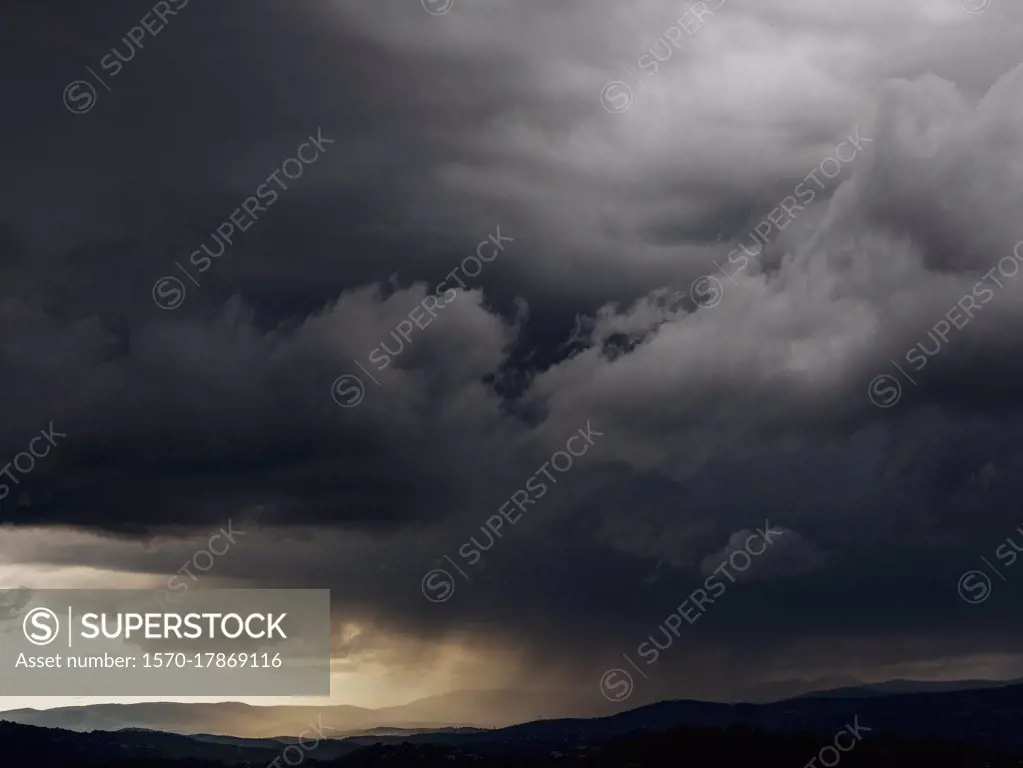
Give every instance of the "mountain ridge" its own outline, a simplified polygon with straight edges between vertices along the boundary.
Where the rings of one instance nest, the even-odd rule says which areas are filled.
[[[1000,752],[1023,755],[1023,731],[1017,725],[1023,718],[1023,684],[954,691],[901,693],[855,698],[798,698],[770,704],[705,702],[668,699],[596,718],[566,718],[531,721],[493,730],[446,729],[442,731],[316,739],[316,760],[332,760],[377,747],[415,753],[416,749],[454,750],[459,754],[478,754],[491,759],[528,758],[610,744],[616,740],[682,728],[745,729],[766,734],[814,734],[824,738],[850,726],[878,737],[889,735],[918,742],[965,743]],[[214,759],[234,764],[270,761],[295,741],[291,737],[250,739],[204,734],[199,737],[141,729],[82,732],[0,722],[0,749],[6,733],[96,755],[136,753],[170,759]]]
[[[0,719],[22,724],[84,732],[99,731],[146,730],[190,736],[266,739],[269,733],[282,740],[315,733],[325,738],[415,737],[424,733],[434,734],[502,730],[527,725],[538,729],[547,724],[592,720],[607,716],[607,703],[592,694],[586,703],[572,707],[583,714],[547,718],[537,715],[536,696],[550,696],[541,692],[466,691],[452,693],[376,710],[348,705],[288,705],[260,706],[237,702],[189,703],[169,702],[90,704],[41,710],[29,708],[0,712]],[[755,702],[718,702],[687,700],[671,700],[682,725],[716,725],[734,720],[732,713],[751,707],[770,713],[782,705],[801,711],[810,705],[836,701],[880,700],[890,696],[934,695],[1002,690],[1019,686],[1022,681],[969,680],[941,682],[894,680],[875,684],[808,692],[786,699]],[[459,710],[475,712],[475,718],[458,717]],[[517,719],[508,715],[509,710],[519,715]],[[641,711],[643,706],[625,712]],[[660,701],[647,707],[666,704]]]

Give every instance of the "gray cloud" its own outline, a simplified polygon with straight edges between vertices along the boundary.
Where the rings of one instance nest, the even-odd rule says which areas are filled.
[[[773,527],[765,524],[765,528],[753,530],[745,529],[732,534],[723,550],[705,557],[700,564],[700,572],[707,577],[719,568],[725,568],[737,582],[746,582],[805,574],[823,567],[827,560],[826,555],[818,550],[815,545],[794,531],[779,526]],[[767,529],[779,531],[779,540],[774,540],[769,533],[766,537],[759,532]],[[770,550],[769,556],[761,560],[759,556],[765,552],[759,550]],[[729,571],[726,566],[731,566],[733,558],[737,564]],[[751,539],[758,542],[757,549],[752,546]],[[739,566],[744,560],[748,563],[739,571]],[[743,557],[734,557],[737,552],[745,553]],[[756,568],[749,567],[756,558]]]
[[[1018,646],[1018,623],[1008,610],[967,605],[956,595],[956,579],[1017,525],[1020,376],[1014,358],[1022,281],[984,277],[1020,240],[1023,69],[1016,67],[1021,12],[1002,2],[973,17],[952,0],[891,3],[728,0],[649,75],[636,61],[674,25],[682,10],[654,0],[633,4],[459,0],[445,16],[427,15],[419,3],[260,2],[186,8],[115,77],[88,114],[72,115],[59,101],[66,82],[84,76],[147,9],[118,1],[88,14],[67,4],[12,4],[0,12],[0,60],[12,78],[1,152],[10,182],[0,194],[0,458],[8,462],[51,419],[69,438],[0,502],[0,519],[8,530],[79,528],[101,538],[10,552],[11,563],[101,566],[165,579],[202,535],[232,517],[251,521],[253,537],[216,568],[225,583],[269,583],[275,586],[331,586],[339,611],[373,628],[344,646],[355,657],[377,643],[393,664],[453,637],[584,688],[697,586],[728,537],[772,519],[795,541],[772,573],[729,592],[665,664],[649,694],[721,694],[721,669],[752,682],[780,671],[887,668],[1005,652]],[[337,143],[172,313],[154,307],[150,290],[320,125]],[[607,436],[545,501],[507,532],[443,607],[424,600],[419,580],[458,549],[575,429],[589,420]],[[516,241],[409,343],[356,408],[340,409],[330,384],[366,358],[498,224]],[[871,141],[741,268],[736,249],[857,128]],[[916,371],[905,358],[982,281],[993,297]],[[878,374],[899,377],[893,359],[911,374],[896,408],[876,408],[867,387]],[[602,87],[637,74],[630,110],[612,115],[600,103]],[[719,281],[714,307],[691,284],[705,274]],[[49,66],[25,71],[27,56]]]

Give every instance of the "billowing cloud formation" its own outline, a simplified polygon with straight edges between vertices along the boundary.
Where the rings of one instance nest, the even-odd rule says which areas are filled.
[[[252,533],[210,576],[218,583],[332,587],[338,608],[338,655],[396,669],[454,645],[494,659],[494,684],[527,671],[596,697],[598,673],[650,632],[737,546],[734,538],[770,519],[791,537],[704,614],[642,695],[724,695],[722,668],[736,687],[780,674],[881,673],[1014,652],[1020,631],[1010,611],[960,600],[955,582],[1017,525],[1020,375],[1012,353],[1022,332],[1023,76],[1016,50],[1023,13],[1005,3],[971,16],[955,2],[872,3],[728,0],[681,32],[680,9],[661,3],[461,1],[434,16],[417,3],[256,3],[241,8],[188,6],[112,80],[86,115],[57,105],[64,83],[38,71],[10,92],[18,108],[1,149],[10,172],[0,237],[0,459],[10,461],[0,513],[9,530],[49,525],[53,541],[4,553],[21,566],[92,566],[167,579],[205,533],[235,518]],[[77,80],[137,19],[137,10],[116,2],[94,18],[69,7],[58,23],[31,6],[4,9],[21,32],[0,49],[10,72],[28,40],[52,54],[50,71]],[[336,141],[194,285],[179,271],[191,252],[319,126]],[[572,434],[588,423],[605,435],[499,536],[480,563],[464,563],[458,553]],[[168,274],[181,279],[188,299],[173,311],[153,305],[152,284]],[[65,436],[45,457],[24,452],[50,422]],[[630,85],[629,109],[616,114],[601,92],[613,80]],[[82,543],[68,526],[114,538]]]
[[[709,576],[719,570],[728,574],[727,578],[737,583],[807,573],[823,566],[827,558],[813,544],[793,531],[782,528],[772,528],[768,521],[762,529],[737,531],[730,536],[727,545],[721,552],[709,555],[701,562],[700,570],[703,575]],[[758,559],[769,550],[771,554],[762,560]],[[751,568],[755,559],[756,566]]]

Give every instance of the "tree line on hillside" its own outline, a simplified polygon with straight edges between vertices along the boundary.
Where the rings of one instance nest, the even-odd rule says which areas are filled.
[[[888,735],[870,735],[840,754],[838,763],[827,750],[831,740],[814,734],[768,734],[742,727],[726,728],[683,728],[665,732],[645,733],[600,746],[570,743],[538,753],[535,746],[528,743],[476,747],[478,751],[427,744],[374,745],[330,761],[316,761],[315,750],[304,755],[305,768],[571,768],[661,768],[669,766],[765,766],[790,768],[1019,768],[1023,765],[1022,755],[1000,754],[972,745],[935,742],[910,742]],[[127,745],[113,743],[116,733],[91,734],[0,723],[0,764],[5,768],[207,768],[266,768],[268,761],[217,761],[194,759],[171,759],[141,754]],[[278,768],[287,768],[283,760],[277,761]]]

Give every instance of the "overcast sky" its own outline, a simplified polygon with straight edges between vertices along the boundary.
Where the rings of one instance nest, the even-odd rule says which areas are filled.
[[[46,455],[11,470],[0,506],[0,586],[161,586],[228,520],[245,532],[197,586],[330,587],[335,628],[335,701],[376,707],[454,689],[545,686],[610,710],[667,697],[723,698],[767,680],[847,674],[866,680],[1021,676],[1023,574],[995,554],[1012,534],[1022,548],[1023,279],[1013,249],[1023,258],[1023,7],[1004,0],[708,0],[694,8],[661,0],[169,0],[161,21],[146,2],[7,1],[0,12],[0,53],[5,83],[0,148],[0,463],[11,462],[43,430],[62,432]],[[765,520],[785,532],[647,667],[636,649]],[[475,563],[458,553],[492,516],[580,429],[590,437],[577,457]],[[627,702],[607,702],[598,685],[606,669],[629,668],[624,652],[648,674]],[[974,602],[985,582],[959,580],[973,568],[992,578],[990,599]]]

